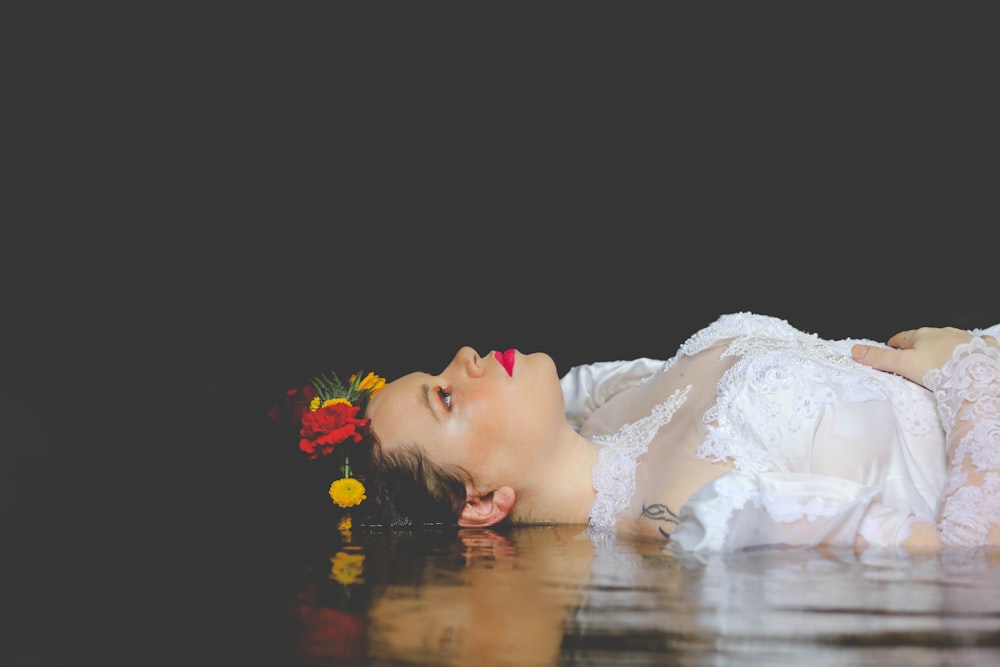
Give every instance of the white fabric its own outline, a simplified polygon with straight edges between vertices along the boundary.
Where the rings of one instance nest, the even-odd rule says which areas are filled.
[[[622,534],[670,534],[670,548],[681,550],[729,550],[769,544],[852,546],[860,533],[871,546],[894,547],[906,539],[913,519],[936,521],[948,490],[947,442],[932,392],[903,378],[862,366],[849,357],[854,342],[882,345],[872,340],[826,340],[798,330],[782,319],[749,313],[724,315],[688,339],[671,359],[605,362],[572,368],[562,379],[568,420],[584,435],[604,446],[593,474],[597,499],[591,511],[591,529]],[[989,478],[975,497],[955,504],[956,512],[964,516],[1000,508],[1000,479]],[[994,369],[986,394],[993,403],[980,402],[980,411],[1000,408],[1000,371]],[[967,414],[971,390],[942,384],[937,400],[952,405],[957,390]],[[994,461],[1000,460],[1000,428],[981,436],[994,444]],[[1000,365],[995,349],[989,358]]]
[[[1000,404],[1000,350],[987,345],[981,336],[956,348],[951,359],[943,368],[930,371],[924,378],[925,385],[934,392],[950,452],[949,471],[939,528],[942,541],[951,546],[969,547],[985,542],[991,526],[1000,525]],[[999,326],[985,332],[996,337],[1000,330]]]

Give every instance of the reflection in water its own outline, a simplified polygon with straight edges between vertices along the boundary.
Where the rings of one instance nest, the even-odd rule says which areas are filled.
[[[491,664],[554,665],[560,652],[563,619],[581,597],[581,584],[587,580],[592,553],[590,542],[581,537],[579,528],[554,529],[525,531],[506,536],[486,530],[460,531],[461,559],[458,563],[428,559],[422,585],[403,582],[386,588],[371,608],[371,652],[379,658],[395,660],[423,655],[433,664],[465,665],[496,661]]]
[[[764,549],[736,554],[678,558],[655,545],[604,541],[574,527],[522,527],[503,530],[465,530],[435,534],[344,535],[302,569],[294,597],[295,652],[302,664],[345,665],[649,665],[672,664],[685,665],[1000,665],[1000,558],[990,552],[914,558],[868,556],[828,550]]]
[[[992,665],[1000,662],[1000,587],[997,583],[1000,565],[982,553],[909,559],[860,557],[849,551],[814,551],[798,549],[763,549],[734,554],[681,559],[663,553],[654,557],[633,553],[619,545],[609,545],[596,554],[586,602],[575,610],[567,627],[564,658],[579,665],[629,655],[629,664],[655,664],[671,653],[676,664],[717,665],[767,664],[771,665],[886,664],[915,665]]]

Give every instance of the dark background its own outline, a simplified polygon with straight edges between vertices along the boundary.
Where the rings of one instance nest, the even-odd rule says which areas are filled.
[[[109,638],[93,628],[112,628],[120,651],[142,651],[168,627],[193,625],[222,645],[238,645],[268,623],[245,610],[268,589],[266,570],[296,533],[282,500],[289,473],[278,434],[262,415],[274,394],[318,372],[372,370],[387,376],[442,367],[460,345],[550,352],[563,371],[580,362],[670,354],[688,335],[726,311],[748,310],[776,315],[824,336],[886,338],[900,328],[929,325],[983,326],[1000,320],[996,306],[997,42],[986,14],[963,4],[813,3],[133,2],[6,2],[0,13],[0,184],[3,377],[4,580],[24,644],[105,650]],[[115,609],[111,621],[96,621],[92,604],[99,598]],[[199,635],[175,630],[174,649]]]

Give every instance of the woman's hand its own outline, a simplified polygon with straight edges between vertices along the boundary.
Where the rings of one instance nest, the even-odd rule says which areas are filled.
[[[970,341],[973,336],[968,331],[952,327],[922,327],[917,329],[902,331],[891,337],[887,342],[891,349],[862,344],[857,344],[852,347],[852,356],[856,361],[876,369],[897,374],[922,385],[924,378],[928,371],[941,367],[949,361],[956,346]],[[987,343],[993,346],[998,346],[997,340],[990,336],[984,336]]]

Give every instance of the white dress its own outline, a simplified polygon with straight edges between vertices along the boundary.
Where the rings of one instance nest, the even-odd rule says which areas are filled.
[[[590,530],[625,535],[664,535],[672,549],[725,551],[763,545],[854,546],[859,535],[872,547],[897,548],[909,535],[912,520],[935,522],[945,544],[969,546],[983,541],[991,523],[1000,522],[1000,475],[1000,409],[1000,350],[985,345],[980,337],[956,349],[949,364],[924,378],[929,390],[903,378],[858,364],[849,357],[855,342],[883,345],[863,339],[828,340],[800,331],[784,320],[750,313],[724,315],[688,339],[672,358],[601,362],[572,368],[562,379],[567,417],[580,433],[603,446],[592,475],[597,498],[590,512]],[[1000,325],[972,332],[1000,336]]]

